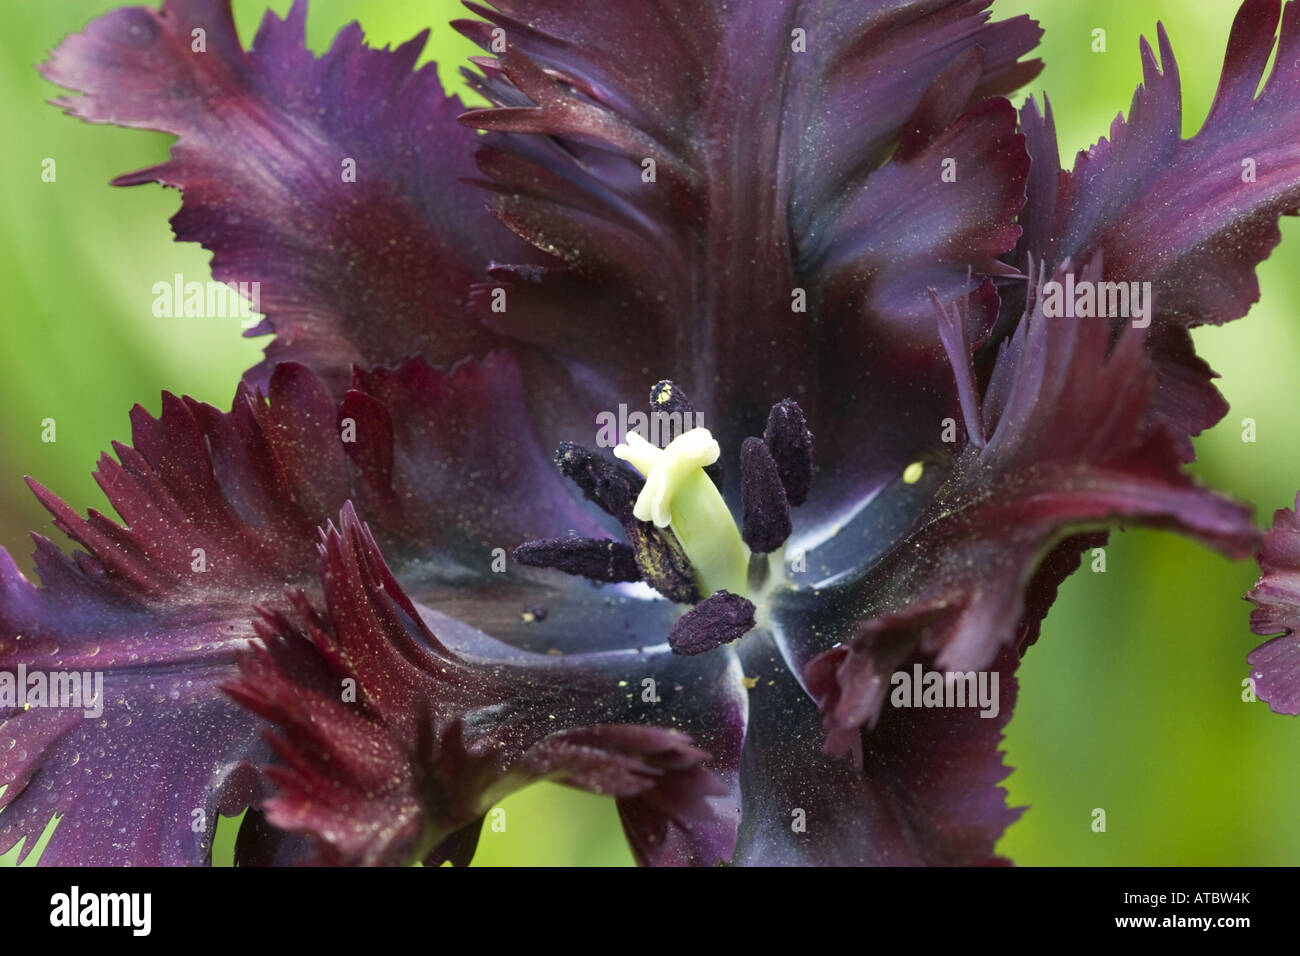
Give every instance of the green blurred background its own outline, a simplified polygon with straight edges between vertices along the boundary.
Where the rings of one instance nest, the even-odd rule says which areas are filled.
[[[1136,531],[1113,535],[1104,575],[1083,570],[1067,582],[1037,644],[1021,668],[1022,691],[1006,740],[1011,803],[1030,807],[999,848],[1022,865],[1300,864],[1300,804],[1294,788],[1300,766],[1300,723],[1241,700],[1246,654],[1255,645],[1242,596],[1258,575],[1253,562],[1232,563],[1174,536]],[[0,324],[0,541],[28,571],[32,528],[63,541],[21,480],[34,475],[76,506],[106,507],[89,471],[110,440],[129,440],[128,409],[137,401],[156,414],[164,388],[227,407],[241,372],[260,358],[261,342],[241,338],[237,319],[155,319],[150,289],[160,275],[205,276],[209,255],[196,245],[174,243],[167,221],[179,206],[179,194],[153,186],[112,190],[109,178],[166,159],[168,136],[83,124],[44,104],[56,91],[33,70],[63,36],[117,4],[109,0],[6,0],[0,23],[0,98],[5,103],[0,170],[7,185],[0,229],[0,272],[5,315]],[[1197,332],[1198,347],[1219,373],[1232,410],[1225,421],[1198,440],[1200,479],[1255,505],[1260,523],[1292,501],[1300,480],[1300,265],[1300,228],[1288,219],[1281,249],[1259,269],[1264,298],[1245,321]],[[1030,92],[1050,92],[1066,161],[1107,130],[1141,78],[1137,38],[1163,20],[1179,57],[1184,85],[1184,134],[1194,133],[1212,98],[1236,0],[997,0],[998,16],[1032,13],[1047,30],[1040,52],[1048,65]],[[484,832],[476,864],[631,864],[612,801],[544,784],[508,799],[506,833]],[[445,85],[462,90],[456,68],[475,49],[445,24],[462,10],[453,0],[312,0],[308,44],[320,52],[344,23],[357,18],[374,46],[402,41],[429,25],[433,36],[424,56],[437,61]],[[250,41],[265,6],[285,14],[290,0],[234,0],[240,31]],[[225,821],[218,833],[217,860],[229,864],[234,825]],[[41,420],[57,420],[57,443],[41,442]],[[43,158],[57,161],[57,183],[40,181]],[[1092,809],[1106,809],[1107,833],[1091,831]],[[1258,442],[1242,443],[1241,420],[1257,422]],[[1107,52],[1092,52],[1095,28],[1106,30]]]

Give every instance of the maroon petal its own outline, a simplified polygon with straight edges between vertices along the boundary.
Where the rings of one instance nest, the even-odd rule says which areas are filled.
[[[465,122],[490,131],[479,159],[502,219],[524,238],[563,261],[561,269],[498,267],[493,285],[507,287],[507,310],[493,313],[482,289],[483,316],[502,334],[564,357],[570,366],[595,371],[577,380],[592,408],[612,408],[643,389],[647,372],[672,378],[690,393],[731,461],[746,435],[760,434],[773,401],[790,396],[801,404],[827,467],[819,477],[804,520],[856,503],[917,451],[916,420],[937,420],[952,383],[938,357],[926,289],[933,285],[948,299],[964,293],[967,271],[1005,273],[996,257],[1014,244],[1028,160],[1009,104],[988,94],[1008,91],[1038,70],[1019,60],[1040,35],[1027,17],[989,24],[983,2],[748,4],[708,7],[686,0],[655,4],[501,0],[491,9],[470,5],[487,20],[456,24],[489,50],[494,26],[505,33],[506,49],[484,65],[479,87],[497,105],[465,116]],[[739,475],[728,476],[729,495],[739,498]],[[949,158],[957,164],[954,180],[944,174]]]
[[[1153,417],[1172,426],[1187,459],[1193,454],[1188,437],[1219,421],[1228,407],[1211,383],[1214,374],[1194,353],[1185,330],[1204,323],[1220,324],[1243,316],[1260,295],[1254,269],[1280,241],[1279,216],[1296,214],[1300,199],[1300,116],[1293,107],[1300,92],[1300,6],[1288,5],[1283,15],[1280,0],[1245,0],[1230,33],[1218,92],[1205,123],[1192,139],[1181,138],[1181,91],[1177,64],[1163,25],[1157,30],[1162,68],[1145,39],[1141,46],[1144,82],[1136,91],[1127,119],[1113,122],[1109,136],[1079,155],[1072,173],[1057,173],[1057,147],[1050,109],[1043,118],[1031,100],[1021,118],[1036,166],[1022,223],[1026,231],[1012,262],[1023,267],[1027,253],[1050,265],[1086,262],[1103,253],[1106,280],[1152,282],[1155,306],[1149,349],[1155,358],[1159,384]],[[1256,96],[1275,46],[1277,64]]]
[[[1258,696],[1269,703],[1274,712],[1292,715],[1300,714],[1300,521],[1296,510],[1280,509],[1276,512],[1273,526],[1264,536],[1258,559],[1263,575],[1246,597],[1258,606],[1251,614],[1251,630],[1262,636],[1279,635],[1254,650],[1248,657]]]
[[[428,856],[434,860],[456,855],[466,827],[474,826],[501,796],[536,779],[552,779],[617,798],[633,848],[641,862],[715,864],[732,856],[737,816],[735,775],[746,708],[734,660],[682,670],[669,653],[559,658],[519,654],[491,663],[465,656],[434,636],[385,564],[371,535],[346,507],[338,530],[330,527],[321,549],[326,612],[319,613],[300,597],[293,617],[272,613],[258,629],[267,645],[248,652],[230,693],[280,727],[273,742],[284,764],[267,770],[279,792],[265,804],[270,821],[284,829],[313,836],[326,863],[397,864]],[[647,673],[659,678],[662,703],[646,704],[641,681]],[[673,729],[644,724],[648,717]]]
[[[247,629],[231,626],[234,614],[218,591],[196,593],[188,606],[146,600],[90,556],[66,557],[44,538],[37,538],[36,563],[45,587],[29,585],[7,554],[0,550],[0,675],[13,681],[23,673],[102,675],[101,708],[0,707],[0,784],[8,787],[0,798],[0,853],[26,839],[21,855],[29,853],[54,814],[63,814],[40,859],[44,864],[171,865],[206,863],[210,859],[212,834],[219,813],[236,814],[258,791],[247,761],[266,758],[256,720],[222,696],[217,685],[234,673],[234,655]]]
[[[940,471],[939,487],[911,529],[865,571],[827,588],[814,601],[797,592],[785,599],[787,608],[777,614],[787,654],[824,707],[832,746],[839,749],[880,713],[882,681],[897,662],[922,652],[941,670],[968,671],[987,667],[1002,647],[1031,642],[1056,584],[1076,565],[1079,550],[1090,541],[1076,536],[1118,522],[1176,529],[1238,558],[1249,553],[1256,538],[1246,509],[1196,486],[1182,471],[1173,439],[1146,418],[1153,377],[1139,330],[1127,329],[1112,346],[1106,321],[1043,318],[1040,311],[1023,322],[1001,354],[984,397],[983,416],[993,429],[984,448],[969,442],[951,465],[932,462],[924,467]],[[833,640],[845,646],[823,650]]]
[[[115,446],[120,463],[104,456],[96,477],[125,525],[92,511],[85,519],[49,492],[34,486],[58,526],[87,550],[70,558],[39,537],[35,559],[43,587],[30,585],[5,554],[0,560],[0,671],[103,671],[104,712],[90,720],[79,710],[40,708],[0,712],[0,783],[4,783],[0,852],[26,837],[33,843],[55,812],[65,814],[42,859],[48,863],[199,863],[207,860],[217,812],[234,813],[255,793],[244,762],[265,759],[256,718],[234,706],[217,688],[235,674],[235,654],[253,638],[254,604],[283,610],[286,585],[317,592],[317,530],[349,500],[365,503],[409,586],[426,596],[457,595],[443,610],[480,611],[471,621],[554,645],[561,635],[524,622],[523,607],[539,601],[553,607],[545,628],[570,628],[585,619],[590,639],[646,641],[620,617],[635,606],[529,577],[516,566],[495,574],[492,551],[534,536],[601,531],[572,496],[531,433],[518,370],[500,354],[443,373],[419,361],[363,377],[340,405],[302,366],[282,366],[271,376],[268,401],[241,385],[231,412],[165,394],[160,418],[133,410],[134,447]],[[662,640],[668,625],[652,611],[636,622]],[[501,486],[528,488],[528,495],[498,496]]]
[[[860,763],[824,753],[817,710],[770,643],[745,657],[745,670],[759,679],[752,694],[750,726],[742,766],[744,808],[736,863],[754,865],[974,865],[1006,862],[995,856],[995,842],[1022,811],[1006,806],[1006,792],[998,783],[1009,773],[998,748],[1014,702],[1016,654],[1005,650],[992,667],[999,675],[999,711],[995,717],[980,717],[978,709],[887,709],[874,729],[860,735]]]
[[[460,181],[472,173],[476,136],[454,121],[464,108],[456,96],[444,96],[432,62],[414,71],[427,32],[393,50],[368,49],[355,22],[339,33],[327,54],[317,59],[304,45],[306,1],[297,0],[285,21],[268,12],[251,48],[241,48],[227,0],[167,0],[160,11],[137,7],[111,11],[62,44],[41,70],[50,81],[83,94],[56,101],[71,113],[92,122],[165,131],[179,137],[168,163],[119,177],[118,186],[155,182],[183,190],[183,206],[171,222],[179,240],[198,242],[213,253],[212,274],[223,283],[260,283],[260,305],[268,320],[249,334],[277,333],[264,361],[248,373],[249,382],[264,384],[278,361],[301,361],[338,389],[346,386],[350,365],[394,364],[416,354],[442,364],[485,351],[491,339],[463,313],[469,287],[491,259],[528,256],[526,248],[490,218],[479,191]],[[194,52],[192,31],[205,30],[206,52]],[[354,181],[346,181],[346,161],[356,164]]]

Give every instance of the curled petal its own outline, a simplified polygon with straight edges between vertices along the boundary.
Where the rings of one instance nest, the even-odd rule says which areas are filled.
[[[492,664],[466,657],[436,637],[382,560],[374,540],[348,507],[337,529],[330,527],[320,548],[325,610],[317,613],[303,598],[295,601],[295,615],[269,614],[260,629],[266,645],[243,656],[240,678],[228,688],[237,699],[278,725],[273,741],[283,764],[267,771],[278,791],[265,805],[269,820],[287,830],[311,835],[326,863],[391,864],[449,858],[495,801],[528,782],[548,778],[617,798],[637,857],[643,862],[715,864],[730,857],[735,838],[734,769],[744,717],[736,702],[730,664],[695,670],[695,691],[716,686],[708,702],[721,707],[701,737],[715,748],[706,752],[681,730],[629,722],[644,712],[613,673],[655,667],[648,658],[566,660],[519,654]],[[684,694],[681,705],[667,702],[656,717],[691,727],[690,710],[700,705]]]
[[[1145,418],[1153,379],[1139,330],[1126,330],[1111,347],[1108,323],[1085,319],[1045,319],[1040,311],[1023,323],[1001,354],[984,397],[983,413],[993,429],[983,448],[969,442],[951,464],[931,462],[924,467],[940,472],[933,497],[908,532],[864,571],[823,589],[814,600],[796,591],[782,599],[788,609],[776,613],[787,654],[831,710],[826,715],[828,731],[843,736],[880,713],[881,681],[896,662],[919,651],[945,670],[966,671],[987,667],[1002,646],[1021,646],[1034,638],[1050,592],[1076,559],[1087,534],[1116,521],[1177,529],[1238,558],[1250,552],[1256,539],[1246,509],[1196,486],[1182,471],[1173,438]],[[835,641],[848,643],[853,665],[845,665],[845,649],[826,650]]]
[[[1170,426],[1186,459],[1192,458],[1190,437],[1220,420],[1228,407],[1211,381],[1215,374],[1194,353],[1186,329],[1203,324],[1220,324],[1243,316],[1260,295],[1254,269],[1280,241],[1279,216],[1296,214],[1300,203],[1300,118],[1293,107],[1300,90],[1300,5],[1273,0],[1247,0],[1240,6],[1230,34],[1218,90],[1205,123],[1192,138],[1182,139],[1181,89],[1177,63],[1163,25],[1158,28],[1159,61],[1145,38],[1141,45],[1143,84],[1136,89],[1127,120],[1118,118],[1108,136],[1079,155],[1071,172],[1058,172],[1059,160],[1050,107],[1043,115],[1031,99],[1021,116],[1034,164],[1027,207],[1021,220],[1026,232],[1009,261],[1022,267],[1028,254],[1052,267],[1067,260],[1082,263],[1103,252],[1106,280],[1152,282],[1154,309],[1149,346],[1160,382],[1152,417]],[[1004,305],[1003,320],[1014,318],[1024,300],[1012,295]],[[1277,64],[1265,78],[1265,69],[1275,51]]]
[[[1263,577],[1246,596],[1257,606],[1251,615],[1251,629],[1261,636],[1278,635],[1253,651],[1248,658],[1257,693],[1275,712],[1292,715],[1300,714],[1300,522],[1294,509],[1281,509],[1276,512],[1273,527],[1265,534],[1258,558]]]
[[[994,852],[997,839],[1022,811],[1006,806],[1006,792],[999,784],[1009,772],[998,749],[1014,703],[1016,654],[1005,650],[990,669],[998,675],[998,712],[982,718],[978,709],[886,708],[874,730],[860,733],[860,763],[823,752],[818,710],[786,668],[778,651],[769,643],[753,645],[744,660],[746,672],[757,678],[743,764],[744,809],[736,863],[754,865],[822,865],[855,866],[976,865],[1004,863]]]
[[[63,816],[42,858],[44,863],[171,864],[207,862],[217,815],[236,812],[259,791],[249,765],[266,761],[259,720],[227,699],[218,686],[234,677],[236,654],[253,639],[254,604],[283,611],[286,585],[320,594],[316,569],[318,529],[350,499],[364,503],[407,582],[430,595],[456,594],[463,603],[443,602],[452,611],[479,608],[478,624],[552,645],[584,617],[600,639],[643,640],[623,619],[630,607],[533,579],[513,566],[494,574],[492,553],[526,537],[601,530],[574,501],[530,432],[518,369],[508,358],[497,355],[443,372],[420,361],[362,377],[341,404],[303,366],[279,366],[265,397],[242,385],[230,412],[166,394],[158,419],[137,408],[132,413],[134,446],[116,445],[117,460],[104,456],[96,477],[124,524],[93,511],[84,518],[40,485],[33,486],[59,527],[86,550],[69,558],[38,537],[35,561],[43,586],[29,584],[6,554],[0,556],[0,682],[36,673],[101,675],[103,712],[0,703],[1,853],[25,838],[30,848],[55,812]],[[512,508],[495,498],[495,482],[474,479],[479,469],[530,490],[530,501]],[[536,603],[553,608],[545,624],[528,624],[523,610]],[[667,632],[652,612],[638,625]],[[153,808],[142,826],[139,807]]]
[[[167,0],[160,11],[135,6],[109,12],[61,44],[41,70],[48,80],[82,94],[57,100],[67,111],[87,121],[166,131],[179,137],[169,162],[117,178],[117,186],[157,182],[183,191],[183,205],[172,221],[178,240],[198,242],[212,253],[212,275],[221,282],[258,285],[258,307],[268,318],[248,335],[276,334],[264,361],[246,375],[251,384],[265,385],[279,361],[304,363],[339,391],[347,385],[350,366],[392,365],[416,354],[443,365],[490,348],[492,339],[463,313],[470,287],[491,259],[531,257],[527,249],[491,219],[478,190],[460,180],[475,173],[472,157],[477,138],[454,121],[464,108],[456,96],[444,96],[433,63],[414,69],[428,32],[392,50],[368,49],[356,22],[345,28],[319,59],[304,44],[307,2],[297,0],[284,21],[268,11],[249,50],[238,39],[228,0]]]

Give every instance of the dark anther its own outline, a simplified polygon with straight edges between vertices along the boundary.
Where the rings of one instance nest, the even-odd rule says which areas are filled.
[[[668,637],[669,644],[675,653],[688,656],[703,653],[740,638],[755,625],[755,606],[745,598],[721,589],[678,618],[672,627]]]
[[[627,545],[617,541],[580,538],[553,538],[531,541],[517,547],[512,554],[519,563],[532,567],[553,568],[569,574],[580,575],[594,580],[613,583],[639,581],[640,575],[633,549]]]
[[[633,513],[634,500],[644,485],[644,479],[630,468],[577,444],[565,442],[558,447],[555,460],[561,472],[581,489],[588,500],[593,501],[622,525],[627,535],[641,579],[671,600],[681,603],[693,603],[700,598],[693,569],[672,532],[637,520]]]
[[[772,407],[765,429],[764,440],[775,463],[789,503],[795,506],[802,504],[806,499],[811,485],[813,473],[813,436],[807,427],[805,415],[793,399],[786,399]]]
[[[741,450],[741,467],[743,522],[742,534],[745,542],[754,553],[768,553],[777,549],[790,536],[792,529],[789,500],[775,461],[763,439],[750,437],[743,442]]]
[[[659,529],[650,523],[634,522],[626,531],[631,542],[637,565],[644,580],[667,598],[679,603],[694,603],[701,598],[692,566],[676,537],[669,529]]]
[[[704,425],[697,417],[694,404],[680,386],[670,380],[661,380],[652,387],[649,401],[651,414],[677,415],[676,423],[681,425],[680,430],[676,430],[673,437],[698,425]],[[723,476],[722,463],[720,459],[703,469],[717,488],[722,488]],[[662,436],[666,430],[661,426],[659,432]]]
[[[652,411],[670,414],[677,413],[683,416],[689,415],[693,416],[695,412],[694,406],[687,395],[680,387],[670,380],[662,380],[652,387],[650,393],[650,406]]]
[[[644,485],[644,479],[633,470],[616,461],[612,461],[584,447],[571,442],[562,442],[556,452],[555,461],[562,474],[577,485],[587,499],[595,503],[625,526],[633,520],[632,511],[636,496]]]

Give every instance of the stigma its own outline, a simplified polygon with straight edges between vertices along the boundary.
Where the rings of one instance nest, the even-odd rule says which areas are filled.
[[[722,590],[742,596],[746,593],[750,552],[719,490],[704,470],[720,457],[720,447],[707,428],[697,427],[680,435],[660,449],[632,431],[625,442],[613,448],[614,456],[631,464],[646,479],[632,510],[638,520],[653,523],[656,528],[671,528],[694,569],[701,594],[706,597]]]

